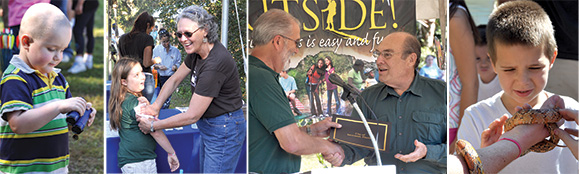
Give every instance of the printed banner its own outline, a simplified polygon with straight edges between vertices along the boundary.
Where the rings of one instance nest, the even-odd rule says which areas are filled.
[[[302,25],[299,53],[292,57],[290,67],[296,67],[301,60],[308,55],[315,55],[319,53],[328,51],[338,54],[344,54],[352,56],[356,59],[360,59],[370,62],[374,62],[371,52],[383,39],[388,34],[395,31],[406,31],[414,34],[416,29],[415,1],[411,0],[317,0],[270,0],[249,0],[249,25],[248,25],[250,36],[253,29],[252,24],[260,15],[270,9],[275,8],[281,9],[288,12],[301,21]]]

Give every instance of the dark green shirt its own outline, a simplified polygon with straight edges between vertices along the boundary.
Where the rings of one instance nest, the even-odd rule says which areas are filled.
[[[138,105],[138,101],[136,96],[132,94],[127,93],[121,107],[123,111],[122,110],[121,125],[119,131],[120,141],[119,145],[118,158],[118,167],[120,168],[126,164],[131,163],[139,162],[147,160],[156,158],[155,149],[157,144],[153,137],[149,134],[143,134],[139,129],[137,120],[136,120],[134,108]]]
[[[278,129],[296,122],[284,91],[278,81],[279,75],[257,58],[249,55],[249,69],[248,78],[249,92],[248,96],[249,126],[248,138],[249,142],[249,171],[263,173],[279,173],[283,172],[290,173],[298,172],[300,168],[301,157],[296,155],[291,154],[282,149],[279,142],[273,132]]]
[[[431,79],[420,76],[415,71],[415,76],[413,81],[409,88],[402,95],[398,95],[393,89],[383,83],[379,83],[368,88],[362,92],[362,96],[367,102],[369,106],[374,112],[379,120],[390,122],[388,148],[388,152],[381,152],[382,165],[396,165],[397,172],[402,173],[442,173],[446,172],[447,146],[446,138],[447,133],[446,126],[446,86],[443,81]],[[340,144],[345,152],[346,158],[342,164],[350,164],[364,157],[366,164],[376,165],[376,157],[373,155],[375,150],[354,147],[346,144]],[[398,153],[405,155],[409,154],[415,150],[414,139],[426,145],[427,149],[427,153],[425,157],[415,162],[406,163],[395,158],[394,155]],[[374,119],[365,104],[358,98],[358,105],[367,119]],[[354,111],[351,116],[359,118],[359,114]]]

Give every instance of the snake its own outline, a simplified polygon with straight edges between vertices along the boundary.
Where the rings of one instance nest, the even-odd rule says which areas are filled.
[[[458,139],[456,143],[456,152],[463,157],[466,163],[469,170],[469,173],[474,174],[482,174],[486,173],[484,172],[481,160],[473,146],[467,141],[462,139]]]
[[[556,144],[561,139],[554,134],[554,130],[558,128],[556,123],[563,117],[559,113],[557,107],[552,109],[522,109],[518,111],[511,117],[506,120],[504,127],[505,132],[511,130],[518,125],[529,124],[544,124],[548,130],[550,135],[549,139],[545,139],[524,151],[520,156],[522,156],[532,151],[533,152],[544,153],[552,150],[556,147],[565,147]],[[485,173],[483,167],[481,160],[473,146],[466,140],[459,139],[456,143],[456,152],[463,157],[471,174],[480,174]]]
[[[529,124],[544,124],[548,130],[550,135],[548,139],[545,139],[538,143],[532,146],[527,150],[526,150],[520,155],[522,156],[526,154],[531,151],[533,152],[544,153],[552,150],[556,147],[565,147],[556,144],[559,142],[560,138],[556,136],[554,132],[558,127],[556,123],[563,117],[558,113],[558,108],[554,108],[550,109],[522,109],[518,111],[511,117],[506,120],[504,127],[505,132],[509,131],[518,125]]]

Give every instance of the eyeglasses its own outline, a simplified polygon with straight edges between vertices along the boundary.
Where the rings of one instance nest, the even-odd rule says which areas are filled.
[[[177,32],[176,34],[177,38],[181,38],[184,34],[187,38],[189,38],[196,32],[200,29],[202,29],[200,28],[202,27],[198,28],[192,32]]]
[[[299,39],[294,40],[286,36],[280,34],[279,36],[280,36],[286,39],[293,41],[295,43],[296,47],[299,45]]]
[[[372,56],[375,58],[377,58],[381,56],[386,59],[388,59],[392,57],[395,53],[392,51],[387,51],[381,52],[377,50],[376,50],[372,52]],[[398,52],[401,53],[408,53],[408,54],[411,52]]]

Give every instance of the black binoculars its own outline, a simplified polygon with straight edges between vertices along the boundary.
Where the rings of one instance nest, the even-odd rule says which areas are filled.
[[[86,124],[90,117],[92,110],[88,109],[90,110],[86,110],[82,116],[80,116],[79,112],[75,111],[69,112],[66,119],[67,123],[72,126],[72,132],[76,135],[82,133]],[[77,137],[73,137],[76,139],[77,139]]]

